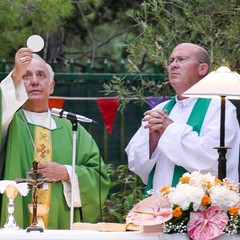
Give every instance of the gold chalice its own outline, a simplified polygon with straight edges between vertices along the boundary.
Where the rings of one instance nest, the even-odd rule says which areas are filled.
[[[18,194],[18,189],[12,184],[10,184],[6,187],[5,192],[7,197],[9,201],[8,206],[8,218],[3,227],[5,229],[13,229],[17,230],[21,228],[17,225],[17,224],[14,218],[14,200]]]
[[[33,221],[32,227],[38,226],[42,228],[44,230],[46,228],[44,224],[44,222],[42,218],[44,215],[48,214],[50,207],[45,204],[36,204],[37,210],[37,214],[36,218],[37,217],[36,221]],[[34,204],[28,204],[28,207],[32,215],[33,215],[33,210]]]

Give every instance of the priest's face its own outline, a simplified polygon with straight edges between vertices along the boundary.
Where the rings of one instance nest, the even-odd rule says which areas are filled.
[[[23,76],[22,78],[28,95],[28,99],[24,105],[24,109],[29,111],[40,112],[44,112],[48,110],[48,104],[49,96],[53,93],[55,81],[51,79],[51,75],[49,69],[47,65],[42,59],[34,58],[33,58],[30,65],[27,67],[27,71],[26,72]]]
[[[169,80],[171,85],[176,92],[178,97],[184,92],[196,83],[206,75],[208,71],[208,64],[201,61],[198,56],[197,52],[199,52],[201,48],[196,45],[188,43],[183,43],[175,47],[168,61],[168,70]]]

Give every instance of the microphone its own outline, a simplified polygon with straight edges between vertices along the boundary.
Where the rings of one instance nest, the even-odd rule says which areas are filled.
[[[62,109],[52,108],[51,110],[51,114],[57,116],[61,118],[66,118],[70,120],[75,120],[79,122],[96,123],[98,123],[92,119],[86,117],[81,115],[65,111]]]

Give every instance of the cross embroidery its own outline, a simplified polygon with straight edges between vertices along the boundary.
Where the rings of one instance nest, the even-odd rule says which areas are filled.
[[[47,134],[45,133],[40,132],[40,137],[39,138],[40,140],[44,140],[47,141]]]
[[[41,148],[37,148],[37,152],[40,153],[40,157],[43,159],[45,156],[45,155],[50,153],[50,152],[49,148],[48,150],[45,144],[41,144],[40,147]]]

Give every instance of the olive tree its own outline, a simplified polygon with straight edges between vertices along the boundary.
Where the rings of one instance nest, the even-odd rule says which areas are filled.
[[[211,66],[213,71],[220,66],[224,65],[235,71],[240,71],[240,47],[239,36],[240,32],[239,28],[240,22],[240,0],[231,0],[227,1],[223,0],[212,1],[206,0],[173,0],[169,1],[163,0],[147,0],[142,3],[139,9],[135,10],[129,11],[130,18],[134,20],[138,30],[138,34],[136,38],[132,38],[127,44],[128,58],[131,66],[130,71],[144,72],[148,71],[150,64],[153,62],[157,63],[162,72],[166,70],[164,66],[165,61],[169,56],[173,48],[178,44],[182,42],[190,42],[198,44],[207,49],[211,57]],[[142,100],[145,96],[139,97],[139,92],[144,94],[144,88],[155,90],[153,95],[161,95],[163,87],[167,85],[167,81],[159,85],[147,81],[139,81],[139,84],[134,86],[125,84],[123,79],[114,80],[110,83],[105,85],[105,93],[117,95],[120,99],[124,99],[124,104],[126,104],[126,94],[131,97],[135,97]],[[148,96],[151,91],[147,91]]]

